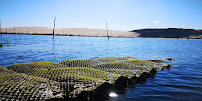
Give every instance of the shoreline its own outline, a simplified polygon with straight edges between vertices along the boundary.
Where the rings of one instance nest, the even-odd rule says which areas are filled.
[[[107,37],[111,38],[109,37],[114,38],[130,38],[145,39],[169,39],[184,40],[202,40],[202,39],[196,38],[166,38],[152,37],[134,37],[120,36],[97,36],[83,35],[69,34],[55,34],[54,36],[70,36],[85,37]],[[2,35],[5,34],[11,34],[26,35],[47,35],[52,36],[54,35],[52,34],[47,34],[33,33],[2,33]]]
[[[202,40],[202,39],[194,38],[160,38],[148,37],[137,37],[140,38],[144,39],[142,38],[149,39],[170,39],[183,40]]]
[[[158,31],[153,33],[148,33],[149,34],[145,36],[141,36],[145,34],[143,33],[145,31],[147,32],[147,30],[145,29],[139,30],[141,31],[139,33],[138,31],[132,31],[134,32],[128,31],[122,31],[112,30],[108,30],[108,34],[107,35],[107,31],[104,29],[82,28],[56,28],[55,31],[55,36],[73,36],[90,37],[105,37],[122,38],[142,38],[167,39],[177,39],[196,40],[201,40],[202,38],[202,36],[190,36],[188,35],[183,37],[177,36],[176,36],[174,31],[173,33],[175,36],[170,36],[168,35],[164,37],[165,36],[160,36]],[[52,28],[44,27],[8,27],[3,27],[1,30],[1,34],[16,34],[33,35],[53,35],[53,30]],[[167,31],[162,30],[166,33],[171,32],[174,30],[180,30],[181,32],[181,29],[170,29]],[[191,30],[182,30],[186,32],[189,31]],[[151,29],[148,29],[149,32]],[[156,30],[152,29],[153,30],[155,31]],[[143,30],[143,32],[142,33],[141,30],[142,31]],[[159,30],[161,31],[160,28]]]
[[[55,35],[68,36],[87,36],[92,37],[90,36],[97,37],[107,37],[105,36],[114,37],[137,37],[138,35],[137,33],[133,32],[120,31],[112,30],[108,30],[108,36],[105,29],[100,29],[84,28],[56,28],[55,31]],[[32,34],[37,35],[52,35],[53,31],[52,28],[42,27],[15,27],[13,28],[2,28],[2,30],[1,32],[5,34],[26,34],[31,35],[29,34],[34,35]]]

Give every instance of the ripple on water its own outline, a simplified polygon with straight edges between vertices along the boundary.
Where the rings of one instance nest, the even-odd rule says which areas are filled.
[[[198,48],[201,46],[202,42],[201,40],[186,40],[164,39],[149,39],[127,38],[110,38],[110,41],[106,38],[88,37],[77,37],[55,36],[54,40],[51,36],[24,35],[3,35],[1,37],[0,43],[11,44],[17,45],[13,47],[6,47],[0,48],[0,65],[5,67],[14,64],[23,63],[44,61],[55,62],[59,62],[64,60],[73,59],[90,59],[103,57],[110,56],[122,57],[123,56],[132,56],[137,57],[141,60],[148,59],[161,59],[171,57],[175,59],[175,61],[168,62],[173,66],[177,66],[179,68],[172,68],[168,70],[159,71],[154,78],[148,78],[146,83],[134,85],[134,88],[127,88],[126,94],[119,94],[119,96],[110,100],[122,101],[147,100],[159,101],[164,100],[201,100],[202,84],[202,52],[202,48]]]

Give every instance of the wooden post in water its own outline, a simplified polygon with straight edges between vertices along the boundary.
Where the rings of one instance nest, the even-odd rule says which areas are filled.
[[[13,35],[15,32],[15,24],[14,26]]]
[[[84,37],[85,35],[85,30],[84,32]]]
[[[53,38],[54,40],[54,36],[55,26],[55,22],[56,18],[55,16],[54,23],[53,34]]]
[[[106,20],[106,24],[107,36],[109,40],[109,38],[107,26],[107,22]]]

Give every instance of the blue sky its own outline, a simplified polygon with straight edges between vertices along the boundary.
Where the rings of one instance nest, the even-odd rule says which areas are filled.
[[[170,27],[183,28],[187,28],[202,29],[202,0],[0,0],[0,18],[2,27],[25,26],[32,26],[53,27],[53,21],[56,16],[56,28],[95,28],[104,29],[106,20],[108,23],[109,29],[113,30],[130,31],[128,30],[147,28],[166,28]]]

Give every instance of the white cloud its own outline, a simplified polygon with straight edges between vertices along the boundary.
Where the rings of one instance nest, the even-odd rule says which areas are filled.
[[[161,22],[158,21],[154,21],[153,23],[157,24]]]

